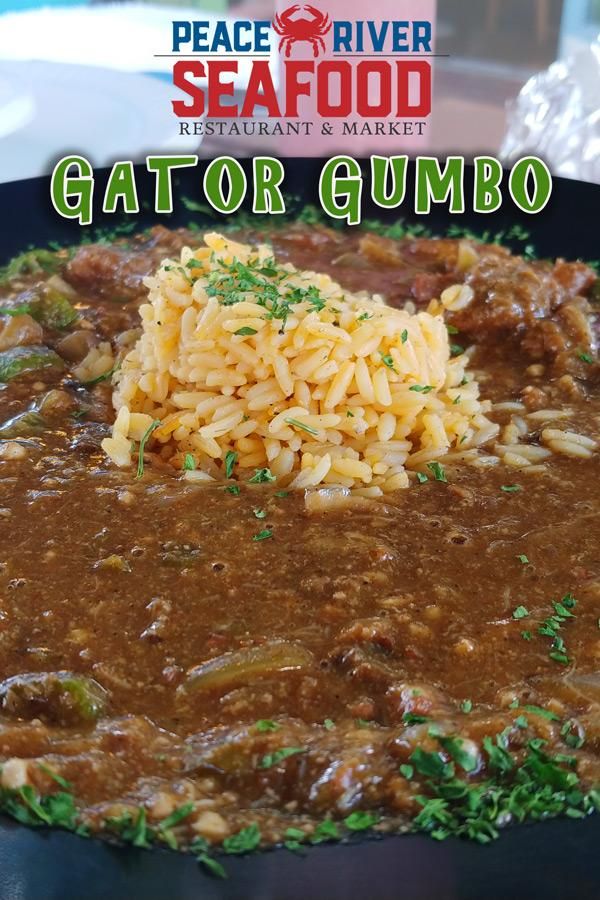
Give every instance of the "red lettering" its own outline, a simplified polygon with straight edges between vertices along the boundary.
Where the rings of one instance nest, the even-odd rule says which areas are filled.
[[[173,84],[193,99],[190,104],[183,100],[172,100],[173,111],[177,117],[200,117],[204,112],[204,91],[196,84],[187,80],[186,76],[205,77],[204,65],[199,61],[185,61],[181,60],[175,63],[173,70]]]
[[[225,72],[238,73],[238,60],[229,60],[221,61],[211,60],[208,64],[209,74],[208,97],[208,115],[215,118],[224,117],[230,117],[234,118],[238,116],[238,104],[230,104],[226,105],[221,103],[221,97],[232,97],[234,93],[234,85],[233,80],[226,82],[220,80],[221,73]]]
[[[359,63],[357,67],[357,113],[363,117],[376,117],[383,118],[389,116],[391,111],[391,70],[389,62],[370,60]],[[378,103],[371,103],[368,97],[374,93],[371,89],[373,79],[370,79],[369,75],[376,75],[379,87],[378,91],[379,99]]]
[[[352,111],[352,67],[348,61],[324,61],[319,64],[317,71],[317,109],[320,116],[325,117],[348,117]],[[336,105],[331,99],[332,92],[330,78],[331,73],[339,75],[339,101]]]
[[[311,82],[298,82],[298,75],[302,73],[314,73],[314,62],[310,61],[294,61],[286,60],[284,64],[285,66],[285,117],[299,117],[298,100],[299,96],[310,96],[311,88]]]
[[[254,61],[252,65],[248,85],[241,112],[241,117],[252,117],[256,106],[264,106],[271,117],[280,117],[281,115],[277,98],[272,79],[268,61]]]
[[[396,61],[397,73],[397,117],[424,117],[429,115],[431,111],[431,65],[425,61],[410,60],[412,61]],[[418,79],[418,95],[419,99],[417,103],[411,104],[410,99],[410,92],[411,82],[414,86]]]

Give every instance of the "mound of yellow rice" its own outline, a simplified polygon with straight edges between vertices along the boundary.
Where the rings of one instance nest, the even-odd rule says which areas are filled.
[[[117,414],[112,436],[103,441],[103,449],[118,466],[130,466],[146,450],[185,473],[187,480],[201,481],[256,478],[269,479],[296,490],[326,483],[345,486],[374,497],[409,485],[409,470],[422,470],[453,452],[464,454],[495,436],[499,428],[486,417],[490,404],[480,400],[477,382],[465,374],[467,354],[452,358],[443,308],[458,308],[472,300],[469,287],[449,287],[425,313],[388,308],[378,296],[349,293],[327,275],[297,269],[274,261],[270,247],[241,245],[218,234],[207,234],[200,249],[184,249],[179,260],[165,260],[155,276],[147,279],[149,301],[140,308],[143,333],[114,376],[114,403]]]

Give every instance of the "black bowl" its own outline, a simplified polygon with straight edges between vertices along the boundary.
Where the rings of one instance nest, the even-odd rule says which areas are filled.
[[[597,900],[600,896],[600,816],[577,821],[565,819],[509,828],[489,847],[452,839],[439,843],[425,836],[397,836],[316,847],[301,856],[282,849],[224,860],[229,878],[224,882],[206,875],[192,857],[161,850],[148,851],[117,847],[56,831],[27,829],[9,820],[0,819],[0,900],[138,900],[226,900],[432,900],[503,900],[517,898],[548,900]],[[505,231],[517,223],[530,232],[530,238],[510,242],[518,250],[531,243],[540,256],[593,259],[599,255],[597,242],[600,187],[556,178],[552,198],[543,212],[537,216],[517,215],[509,203],[493,215],[449,215],[442,206],[420,221],[442,235],[451,224],[470,228],[476,233]],[[97,172],[95,226],[84,229],[59,217],[51,205],[47,178],[0,185],[0,206],[3,216],[0,264],[31,245],[43,246],[50,241],[78,243],[84,234],[93,239],[97,225],[111,230],[119,220],[101,213],[102,188],[108,172]],[[186,196],[200,202],[202,163],[198,170],[184,170],[174,182],[175,210],[171,216],[159,216],[147,210],[126,219],[142,228],[159,221],[168,226],[186,225],[190,220],[215,227],[215,219],[188,210],[181,198]],[[286,159],[286,188],[302,203],[316,203],[320,160]],[[155,191],[149,174],[136,168],[140,200],[152,201]],[[366,200],[365,216],[394,220],[399,214],[387,214]],[[413,223],[418,218],[402,209],[398,213]],[[410,190],[405,208],[410,209]]]

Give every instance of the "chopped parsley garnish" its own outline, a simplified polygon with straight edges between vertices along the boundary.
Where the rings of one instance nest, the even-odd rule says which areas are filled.
[[[457,344],[450,344],[450,349],[452,357],[453,356],[458,356],[464,353],[464,348],[461,346]]]
[[[285,421],[286,423],[304,431],[310,435],[317,436],[319,433],[318,429],[316,429],[294,418],[286,418]]]
[[[259,763],[259,768],[263,769],[267,769],[277,765],[292,756],[299,754],[304,753],[305,749],[301,747],[284,747],[271,753],[269,753],[263,756]]]
[[[111,380],[113,375],[120,369],[120,362],[117,362],[106,372],[89,380],[81,382],[83,386],[87,387],[91,387],[108,380]]]
[[[416,472],[416,477],[418,482],[421,484],[428,482],[428,476],[424,473],[420,472]]]
[[[311,844],[318,844],[332,840],[339,840],[340,836],[339,827],[335,822],[330,819],[326,819],[318,825],[310,839]]]
[[[255,508],[253,511],[254,516],[258,519],[264,519],[267,515],[267,514],[266,510],[258,508]]]
[[[280,727],[279,724],[272,720],[266,719],[263,719],[256,721],[255,726],[258,732],[265,733],[277,731]]]
[[[459,738],[439,736],[439,742],[444,749],[453,760],[466,772],[473,772],[478,766],[478,755],[466,748],[467,745],[465,741]]]
[[[517,555],[517,559],[523,564],[527,564],[530,562],[529,561],[528,557],[524,554],[519,554],[521,555]]]
[[[363,831],[371,828],[379,822],[379,816],[373,813],[366,811],[357,811],[359,810],[353,812],[343,820],[346,827],[351,831]]]
[[[517,492],[521,490],[521,487],[518,485],[502,485],[500,489],[504,492],[508,493]]]
[[[593,357],[589,354],[585,352],[582,352],[578,353],[578,358],[582,361],[587,364],[592,364],[593,362]]]
[[[531,631],[527,630],[525,630],[521,632],[521,636],[524,640],[529,641],[532,639],[532,635]]]
[[[386,367],[395,372],[394,364],[394,360],[390,354],[385,354],[380,350],[380,356],[383,363]]]
[[[530,713],[534,714],[551,721],[560,721],[560,717],[555,713],[549,710],[547,710],[541,707],[529,704],[525,704],[527,705],[523,705],[522,709]]]
[[[255,474],[249,479],[249,483],[266,483],[275,482],[276,478],[271,472],[269,468],[261,468],[255,470]]]
[[[146,445],[152,433],[161,425],[161,421],[157,419],[153,421],[144,433],[140,441],[138,453],[138,463],[136,477],[138,479],[142,479],[144,472],[144,454]]]
[[[452,774],[453,770],[453,766],[445,762],[442,756],[439,752],[430,752],[424,751],[421,747],[417,747],[412,753],[409,760],[417,771],[421,774],[431,778],[445,778]]]
[[[405,328],[401,334],[401,340],[402,344],[406,343],[408,339],[408,332]]]
[[[288,827],[284,833],[284,839],[283,846],[287,849],[293,852],[297,852],[302,849],[302,845],[306,838],[306,833],[301,829],[293,827]]]
[[[461,707],[460,707],[462,712],[467,714],[471,712],[473,707],[472,701],[469,699],[465,699],[465,700],[461,702]]]
[[[459,329],[454,326],[450,324],[446,324],[447,333],[450,335],[455,335],[459,333]]]
[[[234,451],[228,451],[225,456],[225,473],[227,478],[231,478],[236,464],[238,459],[238,454]]]
[[[225,853],[230,854],[242,854],[251,852],[257,849],[260,843],[261,837],[260,829],[255,822],[235,834],[225,838],[222,845]]]
[[[364,321],[372,317],[373,314],[367,312],[363,312],[357,317],[357,321]]]
[[[447,480],[444,468],[439,462],[435,461],[427,464],[427,468],[432,472],[436,481],[440,482],[447,483]]]
[[[408,764],[401,764],[399,768],[400,773],[408,780],[412,779],[414,772],[414,767]]]
[[[554,614],[546,618],[537,629],[538,634],[551,638],[551,645],[549,653],[549,658],[563,665],[568,665],[571,661],[567,653],[564,639],[559,633],[562,626],[567,620],[574,617],[572,610],[576,605],[576,600],[569,592],[560,601],[555,601],[552,605],[554,610]]]
[[[224,491],[233,495],[238,496],[241,492],[240,486],[236,484],[228,485],[224,488]]]
[[[422,385],[416,384],[409,386],[409,390],[413,392],[428,394],[430,392],[434,390],[434,386],[430,385]]]
[[[68,791],[70,790],[72,786],[70,782],[69,782],[57,773],[47,766],[42,763],[38,763],[38,768],[51,778],[55,782],[63,788]]]
[[[259,542],[273,537],[273,531],[269,529],[264,529],[258,533],[253,536],[252,540],[255,542]]]
[[[428,716],[416,714],[411,711],[405,711],[402,716],[402,722],[407,725],[420,724],[424,723],[430,720]]]
[[[222,865],[210,855],[210,847],[206,839],[199,836],[192,841],[190,848],[199,864],[201,865],[211,874],[222,879],[227,879],[227,873]]]
[[[330,718],[326,718],[323,722],[323,726],[326,730],[330,731],[335,729],[335,723]]]
[[[186,453],[184,458],[183,469],[185,471],[193,471],[196,467],[196,463],[193,454],[190,453]]]
[[[255,335],[258,331],[248,326],[244,326],[234,332],[235,335],[240,336],[248,336]]]
[[[513,619],[518,620],[522,619],[529,616],[529,612],[527,608],[521,605],[514,609],[512,615]]]
[[[354,417],[354,413],[350,410],[347,410],[346,413],[346,417],[350,417],[352,418]]]
[[[289,496],[289,491],[281,490],[283,491],[277,491],[274,496],[280,498],[284,498],[288,496]]]

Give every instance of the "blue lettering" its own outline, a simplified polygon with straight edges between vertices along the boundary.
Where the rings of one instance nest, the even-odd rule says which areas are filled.
[[[413,24],[413,51],[418,53],[421,49],[426,52],[431,52],[431,22],[427,21],[415,21]]]
[[[383,21],[379,30],[378,30],[375,22],[371,20],[367,22],[368,29],[372,44],[373,50],[376,52],[383,52],[385,45],[385,40],[389,26],[389,21]]]
[[[270,49],[269,37],[271,25],[270,21],[255,21],[255,51],[260,52],[268,52]]]
[[[350,21],[340,20],[335,20],[333,23],[333,48],[334,52],[341,52],[339,51],[351,52],[352,48],[351,39],[352,41],[352,24]]]
[[[209,23],[205,21],[195,21],[192,23],[193,27],[193,52],[206,52],[209,50],[208,39],[208,33]]]
[[[219,20],[216,25],[211,47],[214,52],[222,48],[226,52],[231,52],[232,48],[230,38],[227,27],[227,23],[223,20]]]
[[[233,44],[236,52],[243,52],[253,50],[252,42],[249,38],[243,39],[242,36],[242,32],[252,32],[252,23],[248,21],[236,20],[234,23],[234,39]]]
[[[409,25],[408,21],[394,21],[392,24],[393,28],[392,47],[393,52],[407,52],[409,49],[409,45],[407,41],[407,30]]]
[[[179,51],[181,44],[189,42],[191,37],[191,23],[188,21],[172,21],[172,33],[173,39],[172,46],[172,50],[176,52]]]

